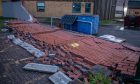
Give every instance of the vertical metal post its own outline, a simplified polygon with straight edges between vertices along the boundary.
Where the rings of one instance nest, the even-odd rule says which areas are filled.
[[[51,27],[53,27],[53,17],[51,17]]]
[[[124,11],[126,4],[126,0],[124,0],[123,5],[123,18],[125,15],[125,9]]]

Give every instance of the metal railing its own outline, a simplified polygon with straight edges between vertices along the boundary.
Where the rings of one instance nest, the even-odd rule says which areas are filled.
[[[41,23],[49,25],[52,27],[56,26],[59,27],[60,27],[60,21],[61,19],[57,17],[37,17],[38,21]]]

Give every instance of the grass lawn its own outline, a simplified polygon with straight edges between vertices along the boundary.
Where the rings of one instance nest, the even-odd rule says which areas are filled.
[[[100,25],[104,25],[112,23],[111,22],[111,20],[100,20]]]
[[[3,28],[4,26],[4,21],[13,19],[15,18],[8,17],[4,17],[0,16],[0,28]]]

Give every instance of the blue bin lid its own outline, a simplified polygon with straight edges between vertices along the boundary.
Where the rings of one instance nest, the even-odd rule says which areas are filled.
[[[64,15],[61,19],[61,24],[67,24],[72,25],[77,19],[77,15]]]

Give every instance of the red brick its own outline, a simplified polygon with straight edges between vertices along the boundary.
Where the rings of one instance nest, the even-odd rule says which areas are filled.
[[[119,67],[117,67],[117,70],[126,71],[127,71],[127,68]]]
[[[136,70],[132,69],[134,70],[128,69],[128,72],[132,73],[136,73]]]
[[[89,84],[88,79],[86,78],[84,78],[85,83],[83,84]]]
[[[57,49],[57,51],[60,55],[65,57],[66,54],[62,51],[59,49]]]
[[[129,69],[131,67],[127,66],[123,66],[124,69]]]
[[[76,69],[76,70],[72,72],[75,74],[82,74],[80,70]]]
[[[47,64],[49,62],[45,61],[42,61],[42,63]]]
[[[132,64],[136,65],[136,62],[127,61],[123,61],[125,62],[123,63]]]
[[[82,62],[84,60],[82,58],[76,57],[76,59],[74,60]]]
[[[61,67],[59,70],[64,73],[65,73],[65,72]]]
[[[24,63],[32,63],[32,61],[29,61],[29,60]]]
[[[42,57],[40,58],[39,58],[36,60],[43,61],[46,59]]]
[[[75,60],[74,61],[74,62],[80,65],[82,65],[82,62]]]
[[[74,71],[77,69],[73,66],[70,66],[71,70]]]
[[[88,59],[87,60],[85,57],[84,62],[90,65],[96,65]]]
[[[61,61],[61,65],[64,66],[65,64],[65,62]]]
[[[51,63],[51,64],[54,63],[52,64],[57,64],[57,61],[56,60],[52,60]]]
[[[73,75],[75,74],[70,71],[68,71],[67,74],[69,75]]]
[[[131,67],[135,67],[135,64],[130,64]]]
[[[87,68],[90,69],[92,67],[90,65],[83,63],[82,62],[82,66]]]
[[[81,65],[74,65],[76,68],[80,70],[82,67]]]
[[[119,44],[109,42],[93,37],[81,35],[73,35],[73,33],[61,31],[60,29],[58,32],[49,28],[49,27],[44,28],[44,25],[42,28],[42,25],[38,24],[21,24],[15,25],[12,21],[10,26],[17,30],[19,36],[21,37],[25,37],[27,35],[23,35],[29,33],[27,32],[34,34],[33,37],[36,41],[37,42],[36,47],[40,49],[42,49],[45,47],[42,48],[43,43],[45,42],[49,45],[51,45],[47,47],[53,48],[52,47],[56,49],[56,47],[57,46],[60,46],[60,50],[58,47],[58,53],[62,55],[60,57],[58,54],[60,60],[64,60],[64,58],[68,58],[72,55],[74,57],[80,57],[73,60],[80,61],[78,62],[83,65],[81,66],[86,66],[81,63],[80,62],[84,60],[85,63],[92,66],[96,64],[102,64],[106,66],[112,66],[110,65],[119,63],[118,69],[123,70],[129,69],[133,69],[134,67],[137,63],[139,56],[135,55],[133,51],[124,49],[124,46],[123,46]],[[76,48],[71,48],[70,44],[72,43],[75,42],[79,44],[80,45]],[[71,52],[70,54],[66,54],[66,52]],[[69,64],[66,63],[67,66],[70,66],[70,62]],[[44,61],[42,58],[40,61]],[[53,62],[56,63],[59,61],[57,59],[57,62]],[[64,63],[60,61],[61,63],[64,64]],[[16,21],[15,21],[16,23],[18,22]],[[57,45],[55,46],[52,45]],[[138,53],[140,52],[135,52]],[[21,21],[20,23],[22,23]],[[94,42],[93,40],[94,38]],[[123,69],[122,67],[123,65]],[[130,67],[127,67],[128,66]]]
[[[118,67],[122,67],[124,66],[119,64]]]
[[[124,62],[120,63],[117,65],[127,66],[130,64],[126,63],[122,63]]]
[[[81,74],[74,75],[71,74],[71,75],[68,76],[75,79],[77,79],[81,77]]]
[[[122,74],[125,74],[135,76],[135,74],[127,71],[121,71]]]
[[[134,70],[136,68],[134,67],[129,66],[128,70],[129,69]]]

